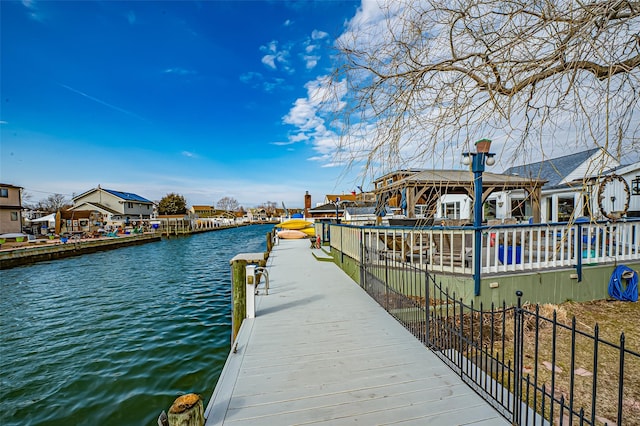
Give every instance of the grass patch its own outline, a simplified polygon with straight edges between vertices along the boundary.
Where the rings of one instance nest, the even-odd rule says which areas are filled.
[[[625,425],[640,425],[640,357],[636,354],[640,353],[640,303],[612,301],[595,301],[582,303],[570,302],[559,305],[541,305],[537,328],[535,315],[526,313],[524,323],[524,347],[523,370],[533,378],[537,370],[537,387],[545,390],[550,398],[552,387],[555,400],[563,398],[566,405],[571,404],[576,412],[584,408],[585,419],[590,419],[595,395],[595,424],[615,424],[618,416],[621,352],[619,348],[621,333],[624,333],[626,351],[624,361],[622,404],[623,419]],[[508,339],[505,343],[505,362],[513,358],[513,316],[505,321],[505,332]],[[560,414],[557,406],[553,416],[555,421],[559,420]],[[552,318],[555,309],[556,324],[541,317]],[[600,342],[595,344],[596,323]],[[535,311],[535,306],[524,306],[529,311]],[[572,332],[572,321],[575,316],[575,333]],[[572,387],[572,370],[581,374],[574,374]],[[548,401],[545,411],[549,413]]]

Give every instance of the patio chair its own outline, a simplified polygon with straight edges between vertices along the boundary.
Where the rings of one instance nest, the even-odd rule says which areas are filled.
[[[434,240],[436,251],[434,255],[434,262],[438,263],[442,262],[443,264],[450,263],[458,266],[463,265],[466,267],[470,265],[472,258],[472,254],[473,250],[472,245],[472,237],[470,234],[454,233],[443,233],[441,238],[436,237]]]
[[[386,248],[390,251],[399,255],[402,260],[408,261],[412,257],[416,255],[422,256],[426,254],[426,248],[415,247],[411,247],[408,242],[403,235],[395,235],[381,234],[380,237],[381,241],[384,243]]]

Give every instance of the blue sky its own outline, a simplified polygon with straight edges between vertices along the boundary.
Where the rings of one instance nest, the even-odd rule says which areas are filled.
[[[270,200],[288,207],[302,207],[305,190],[311,192],[313,204],[322,200],[325,194],[355,190],[356,177],[343,176],[343,168],[331,166],[326,140],[312,140],[313,113],[307,103],[308,84],[330,71],[332,45],[362,5],[354,1],[205,1],[193,2],[147,1],[125,2],[101,1],[1,1],[1,182],[22,186],[35,202],[53,193],[78,194],[97,186],[135,193],[154,201],[171,192],[184,195],[188,204],[211,204],[228,195],[249,208]]]

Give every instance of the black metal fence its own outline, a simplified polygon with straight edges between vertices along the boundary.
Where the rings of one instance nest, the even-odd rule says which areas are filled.
[[[499,306],[468,305],[444,288],[426,271],[394,258],[388,252],[365,249],[361,270],[361,285],[374,299],[457,373],[471,387],[514,424],[525,425],[557,424],[561,425],[640,424],[640,354],[625,347],[625,335],[621,334],[618,342],[609,342],[600,338],[597,324],[589,333],[578,330],[575,318],[568,319],[552,305],[530,305],[522,303],[522,293],[517,291],[518,301],[516,306],[507,306],[504,302]],[[636,326],[640,326],[640,318],[635,318]]]

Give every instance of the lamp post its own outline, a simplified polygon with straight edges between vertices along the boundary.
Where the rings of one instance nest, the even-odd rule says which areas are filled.
[[[335,204],[336,208],[336,224],[340,224],[339,213],[340,197],[337,197],[334,204]]]
[[[463,153],[462,163],[465,165],[471,165],[471,169],[474,175],[474,219],[473,223],[474,231],[474,250],[473,254],[474,264],[474,292],[476,296],[480,296],[480,289],[482,240],[482,198],[483,190],[482,177],[485,169],[485,165],[492,166],[495,162],[495,154],[489,152],[491,143],[491,140],[483,139],[476,142],[476,153],[471,152]]]

